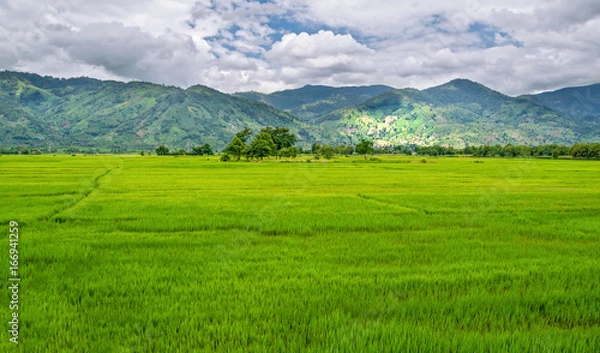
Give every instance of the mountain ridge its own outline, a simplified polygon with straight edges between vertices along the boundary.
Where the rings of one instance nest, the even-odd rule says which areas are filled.
[[[493,144],[526,144],[569,143],[576,141],[597,138],[597,129],[591,132],[580,126],[575,119],[549,107],[522,97],[511,97],[490,89],[478,83],[463,79],[457,79],[444,84],[423,90],[411,89],[401,89],[388,92],[354,107],[349,107],[321,116],[317,122],[322,124],[328,129],[347,132],[350,142],[366,136],[381,145],[392,144],[418,144],[422,145],[439,144],[461,147],[468,145]]]
[[[0,114],[0,143],[4,145],[27,142],[32,145],[99,147],[113,149],[152,149],[163,143],[178,148],[191,144],[208,143],[219,148],[223,147],[234,134],[246,126],[256,130],[265,125],[286,126],[296,133],[300,142],[309,143],[321,136],[310,133],[320,130],[308,126],[295,116],[261,103],[233,97],[206,86],[197,85],[186,89],[143,82],[122,82],[110,81],[44,78],[38,75],[3,72],[0,76],[0,100],[2,104]]]
[[[289,112],[308,121],[315,117],[349,105],[355,105],[381,94],[394,89],[393,87],[383,85],[355,86],[334,87],[321,85],[306,85],[300,88],[273,92],[269,94],[265,94],[257,92],[238,92],[233,95],[255,100],[269,104],[281,110]]]
[[[74,146],[124,150],[153,149],[160,143],[175,149],[208,142],[216,149],[223,148],[236,132],[247,126],[256,131],[265,126],[285,126],[298,135],[299,146],[307,147],[313,142],[354,144],[364,138],[373,139],[378,145],[401,144],[441,144],[459,147],[467,145],[520,143],[527,144],[561,143],[566,144],[582,141],[598,141],[600,134],[600,84],[581,87],[572,87],[536,95],[508,96],[468,79],[458,79],[422,90],[411,88],[394,89],[383,85],[336,87],[309,85],[293,90],[274,92],[274,97],[284,97],[280,104],[289,104],[287,112],[265,102],[239,94],[227,94],[205,85],[194,85],[186,89],[136,81],[129,82],[105,81],[85,77],[62,79],[34,74],[3,71],[0,75],[0,146],[26,145],[35,146]],[[304,111],[303,116],[290,113],[298,110]],[[248,93],[267,97],[261,93]]]

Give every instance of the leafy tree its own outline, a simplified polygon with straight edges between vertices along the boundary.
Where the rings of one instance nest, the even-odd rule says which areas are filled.
[[[584,143],[580,143],[573,145],[570,150],[570,153],[572,157],[577,158],[589,158],[588,150],[589,148],[588,144]]]
[[[252,130],[247,127],[245,127],[244,130],[240,131],[241,132],[236,133],[235,137],[239,138],[244,144],[246,144],[253,133]]]
[[[509,144],[505,146],[504,149],[505,150],[504,155],[510,157],[514,157],[518,155],[518,151],[516,147]]]
[[[272,136],[271,137],[276,147],[277,152],[278,151],[284,148],[292,147],[296,142],[296,138],[295,134],[289,132],[289,128],[277,127],[274,128],[270,127],[266,127],[259,132],[265,132]]]
[[[342,155],[348,156],[353,154],[354,152],[354,147],[349,145],[345,146],[345,147]]]
[[[600,157],[600,143],[591,143],[588,148],[588,154],[589,158],[599,159]]]
[[[519,145],[518,148],[519,155],[523,157],[527,157],[531,156],[531,149],[529,146],[525,145]]]
[[[159,155],[168,155],[170,151],[169,150],[167,147],[161,144],[158,148],[155,149],[156,154]]]
[[[196,155],[213,155],[214,153],[210,145],[211,144],[206,143],[205,144],[201,146],[197,146],[192,149],[192,153]]]
[[[202,146],[195,146],[197,147],[193,147],[192,150],[191,154],[196,155],[203,155],[203,151]]]
[[[280,153],[281,157],[295,159],[297,156],[299,152],[297,148],[293,146],[290,147],[281,149]]]
[[[224,152],[228,153],[234,156],[237,162],[238,161],[240,160],[242,154],[246,153],[247,147],[244,141],[241,137],[236,134],[237,135],[233,139],[224,150]]]
[[[328,160],[332,158],[334,154],[334,150],[330,145],[326,144],[322,146],[320,150],[320,154],[326,159]]]
[[[311,146],[311,150],[312,154],[319,155],[321,147],[320,143],[313,143]]]
[[[246,151],[246,155],[251,159],[255,158],[258,159],[262,159],[271,155],[276,152],[276,146],[272,139],[271,135],[266,132],[260,132],[255,138],[249,145]]]
[[[491,148],[489,145],[485,144],[484,145],[480,147],[480,156],[485,157],[490,156],[491,154]]]
[[[335,153],[339,155],[343,155],[346,156],[350,155],[354,152],[354,148],[353,146],[349,146],[342,144],[340,144],[334,148]]]
[[[365,160],[367,159],[367,154],[373,154],[374,150],[373,145],[374,145],[373,141],[369,140],[361,139],[361,142],[357,144],[355,149],[356,153],[364,156]]]

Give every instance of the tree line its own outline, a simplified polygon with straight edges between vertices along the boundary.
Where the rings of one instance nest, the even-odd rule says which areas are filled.
[[[570,146],[565,145],[549,144],[534,146],[520,144],[467,146],[463,148],[458,148],[438,145],[430,146],[408,145],[374,146],[374,141],[363,139],[355,145],[337,144],[339,145],[322,144],[318,142],[313,143],[310,148],[303,149],[295,146],[296,136],[286,128],[280,127],[267,127],[262,129],[256,134],[247,127],[237,133],[221,153],[221,161],[234,160],[238,161],[242,158],[249,160],[260,160],[266,157],[285,158],[295,158],[300,154],[310,154],[317,158],[331,159],[336,155],[342,156],[361,155],[367,160],[367,155],[378,154],[398,154],[428,156],[457,156],[462,155],[480,157],[549,157],[556,158],[567,156],[578,159],[600,159],[600,143],[577,143]],[[210,144],[206,143],[197,146],[188,151],[184,149],[171,150],[163,144],[154,150],[158,156],[176,155],[186,155],[207,156],[215,154]],[[7,148],[0,147],[0,154],[32,154],[55,153],[60,152],[55,148],[49,149],[23,147],[19,146]],[[83,150],[75,148],[64,148],[62,153],[81,153],[96,154],[101,152],[96,149]],[[112,153],[124,153],[113,148]]]
[[[210,155],[214,155],[214,150],[213,152],[211,145],[206,143],[195,147],[190,151],[186,151],[185,149],[181,149],[174,151],[170,151],[169,148],[162,144],[157,148],[155,150],[156,154],[160,156],[173,155],[195,155],[199,156]],[[141,154],[144,155],[144,151],[142,151]]]
[[[400,153],[409,155],[414,154],[425,156],[438,156],[471,155],[477,157],[547,157],[558,158],[562,156],[569,156],[573,158],[590,159],[600,159],[600,143],[582,143],[574,144],[570,146],[553,144],[547,144],[535,146],[523,145],[513,145],[509,144],[505,145],[493,145],[467,146],[462,149],[437,145],[433,146],[396,146],[377,149],[374,153]]]

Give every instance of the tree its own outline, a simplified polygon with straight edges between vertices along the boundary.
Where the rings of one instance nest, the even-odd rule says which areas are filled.
[[[570,150],[570,153],[572,157],[577,158],[589,158],[588,152],[589,146],[588,144],[584,143],[580,143],[573,145]]]
[[[591,143],[588,148],[588,154],[589,158],[593,158],[596,159],[600,158],[600,143]]]
[[[357,144],[355,149],[356,153],[364,156],[365,160],[367,159],[367,154],[374,154],[373,141],[362,139],[361,138],[361,143]]]
[[[255,158],[258,159],[262,159],[271,155],[276,152],[276,146],[272,139],[271,135],[266,132],[261,132],[252,141],[248,147],[246,151],[246,155],[251,159]]]
[[[311,146],[311,150],[312,154],[319,155],[321,147],[320,143],[313,143]]]
[[[247,127],[245,127],[244,130],[240,131],[241,132],[236,133],[235,137],[239,138],[244,144],[246,144],[253,133],[252,130]]]
[[[170,151],[169,150],[167,147],[161,144],[158,148],[155,149],[157,155],[168,155]]]
[[[518,154],[522,157],[530,157],[531,155],[531,149],[529,146],[525,145],[521,145],[517,146],[518,150]]]
[[[485,144],[482,146],[480,146],[480,156],[485,157],[490,156],[491,152],[491,148],[489,145]]]
[[[205,144],[201,146],[197,146],[192,149],[192,153],[196,155],[213,155],[214,153],[210,145],[211,144],[206,143]]]
[[[518,155],[518,150],[513,146],[509,144],[507,144],[504,148],[505,152],[505,156],[512,157],[514,157]]]
[[[299,152],[297,148],[293,146],[290,147],[281,149],[280,152],[280,156],[286,158],[286,159],[289,158],[295,159],[297,156]]]
[[[233,139],[223,151],[232,155],[235,157],[236,161],[240,160],[242,154],[246,153],[247,146],[242,138],[236,134],[237,135]]]
[[[320,150],[320,154],[326,159],[328,160],[332,158],[334,154],[334,150],[330,145],[326,144],[322,146]]]
[[[270,127],[263,128],[260,132],[268,133],[271,137],[276,147],[277,152],[278,151],[284,148],[292,147],[296,142],[296,138],[295,134],[289,132],[289,128],[277,127],[274,128]]]
[[[345,146],[345,147],[343,152],[344,156],[348,156],[354,153],[354,147],[349,145]]]
[[[342,144],[340,144],[334,148],[335,153],[339,155],[343,155],[346,156],[350,155],[354,152],[354,148],[355,147]]]
[[[340,144],[334,147],[333,148],[335,154],[342,155],[343,153],[344,147],[346,147],[342,144]]]

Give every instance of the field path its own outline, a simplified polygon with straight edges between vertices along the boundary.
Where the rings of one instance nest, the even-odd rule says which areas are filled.
[[[416,208],[411,207],[407,207],[391,202],[384,200],[368,195],[363,194],[359,192],[356,196],[361,199],[383,205],[387,207],[391,207],[398,211],[405,213],[417,213],[426,214],[425,210],[420,210]]]
[[[100,180],[108,175],[113,170],[110,168],[95,178],[93,183],[92,188],[87,190],[82,193],[82,197],[70,203],[66,204],[62,207],[53,211],[50,215],[42,217],[38,220],[43,220],[47,221],[55,217],[55,221],[59,223],[63,223],[64,219],[56,216],[75,207],[100,187]]]

